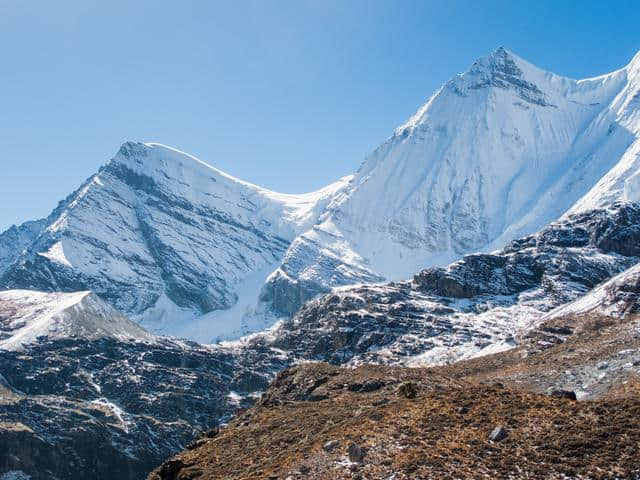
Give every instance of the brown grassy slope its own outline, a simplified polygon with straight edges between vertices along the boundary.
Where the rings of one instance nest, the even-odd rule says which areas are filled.
[[[226,479],[339,479],[544,478],[640,478],[640,382],[622,352],[639,352],[640,330],[636,319],[620,321],[595,317],[559,318],[528,334],[516,349],[447,366],[418,369],[376,366],[366,366],[351,370],[320,364],[307,364],[282,372],[256,406],[235,419],[214,438],[204,438],[171,460],[149,475],[151,480]],[[572,382],[582,382],[595,370],[600,378],[587,389],[595,400],[576,402],[537,393]],[[367,450],[362,464],[348,462],[347,449],[352,443]],[[499,424],[509,432],[506,440],[491,442],[488,434]],[[397,391],[408,382],[416,385],[417,397],[408,399]],[[339,444],[329,453],[322,447],[332,439]],[[611,365],[601,372],[596,366],[604,361]]]
[[[554,478],[583,476],[590,478],[631,478],[633,472],[640,472],[640,401],[639,397],[583,402],[554,398],[493,385],[470,385],[421,369],[363,367],[353,370],[342,370],[322,364],[310,364],[286,371],[262,403],[237,418],[214,438],[201,441],[196,448],[183,452],[151,475],[151,479],[232,479],[285,478],[328,479],[356,478],[371,479],[448,478]],[[294,400],[294,396],[310,388],[297,382],[302,379],[325,382],[310,392],[323,400]],[[347,448],[352,442],[367,450],[362,465],[346,462]],[[350,386],[361,384],[374,378],[387,384],[376,391],[363,393],[350,391]],[[417,398],[409,399],[397,393],[399,383],[410,379],[417,384]],[[510,435],[503,441],[491,442],[487,436],[498,425],[503,425]],[[325,452],[323,444],[336,439],[339,443],[334,452]]]
[[[516,349],[436,368],[439,373],[473,382],[500,382],[535,392],[545,392],[551,388],[567,388],[585,391],[585,398],[594,399],[613,395],[612,389],[619,395],[628,380],[633,384],[640,367],[640,336],[640,319],[633,317],[623,320],[594,316],[566,317],[547,322],[521,339]],[[587,378],[591,375],[597,375],[597,379]],[[607,363],[608,368],[597,369]]]

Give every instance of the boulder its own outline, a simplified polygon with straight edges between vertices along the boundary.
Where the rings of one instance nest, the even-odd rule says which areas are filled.
[[[577,397],[575,391],[560,389],[555,389],[550,391],[550,396],[557,398],[562,398],[576,401]]]
[[[327,441],[324,445],[323,448],[325,452],[330,453],[334,451],[339,444],[340,443],[336,440],[329,440],[331,441]]]
[[[507,438],[508,434],[507,430],[502,426],[496,426],[489,435],[489,440],[493,441],[494,442],[499,442]]]
[[[356,463],[363,463],[365,452],[363,448],[353,443],[351,443],[348,448],[347,452],[350,461]]]

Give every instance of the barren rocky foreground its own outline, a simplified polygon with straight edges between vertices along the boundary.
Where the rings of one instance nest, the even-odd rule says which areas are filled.
[[[638,346],[640,335],[635,318],[623,321],[587,316],[556,319],[527,335],[517,349],[437,368],[409,368],[365,365],[350,370],[321,363],[305,363],[281,372],[258,403],[220,430],[211,431],[151,473],[149,480],[228,479],[369,479],[476,478],[640,478],[640,396],[640,381],[631,367],[639,363]],[[559,381],[570,383],[580,377],[587,392],[556,388]]]

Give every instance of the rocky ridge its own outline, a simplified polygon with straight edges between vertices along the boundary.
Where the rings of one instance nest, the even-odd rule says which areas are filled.
[[[472,254],[444,268],[429,268],[415,275],[412,281],[341,288],[305,304],[293,318],[268,335],[272,345],[289,352],[294,357],[324,361],[336,364],[359,364],[368,362],[409,365],[427,365],[451,362],[517,346],[519,333],[534,328],[553,309],[582,297],[598,285],[635,265],[640,257],[640,209],[637,204],[624,204],[569,216],[533,235],[514,241],[502,250],[489,254]]]

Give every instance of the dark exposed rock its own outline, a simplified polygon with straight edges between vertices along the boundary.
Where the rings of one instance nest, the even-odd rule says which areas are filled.
[[[555,390],[551,390],[550,395],[557,398],[561,398],[573,400],[577,400],[577,397],[575,391],[569,390],[557,389],[553,389]]]
[[[192,450],[200,447],[206,444],[208,440],[209,439],[204,438],[200,438],[186,446],[187,451],[188,450]]]
[[[372,406],[377,407],[385,405],[389,403],[389,399],[385,398],[382,398],[372,403]]]
[[[272,345],[292,353],[294,357],[324,361],[334,364],[372,362],[402,364],[405,359],[428,352],[441,345],[451,352],[443,361],[454,361],[456,349],[476,349],[498,342],[515,345],[517,310],[512,314],[512,322],[497,323],[493,319],[487,327],[478,322],[476,314],[489,314],[497,307],[523,306],[523,315],[530,315],[533,309],[541,315],[560,305],[573,300],[599,284],[635,264],[638,260],[632,247],[640,237],[640,205],[626,203],[571,216],[547,227],[538,233],[513,242],[501,251],[494,253],[469,255],[447,267],[427,269],[417,274],[411,282],[394,282],[384,285],[368,285],[344,288],[306,303],[291,320],[287,321],[277,331]],[[551,325],[544,342],[550,345],[562,341],[562,336],[570,335],[572,331],[568,325]],[[629,293],[629,305],[636,305],[633,299],[635,294]],[[606,244],[607,251],[601,249]]]
[[[561,335],[571,335],[573,332],[572,328],[571,328],[567,326],[551,326],[545,325],[541,327],[542,332],[543,331],[549,333]]]
[[[325,400],[329,398],[329,394],[319,392],[315,392],[307,396],[306,400],[311,401],[318,401]]]
[[[356,443],[351,443],[347,450],[348,456],[350,461],[356,463],[363,463],[365,455],[365,450],[361,447],[355,444]]]
[[[180,458],[169,460],[162,465],[159,470],[158,475],[159,480],[177,480],[177,476],[181,469],[186,466]]]
[[[469,255],[448,267],[427,269],[415,276],[414,281],[420,289],[447,297],[468,298],[489,293],[507,295],[516,294],[541,284],[546,277],[559,276],[568,280],[575,278],[584,283],[587,288],[592,288],[612,275],[606,266],[584,258],[589,248],[598,250],[604,253],[614,253],[627,257],[637,257],[640,253],[640,207],[634,204],[619,204],[608,210],[597,210],[572,216],[566,221],[555,223],[536,234],[513,242],[498,254],[477,254]],[[587,249],[582,253],[578,248]]]
[[[381,389],[386,385],[383,381],[376,379],[372,379],[361,383],[350,384],[348,387],[348,390],[356,392],[362,392],[362,393],[375,391]]]
[[[4,400],[0,412],[0,477],[7,469],[22,471],[34,480],[56,478],[72,480],[90,478],[101,480],[113,479],[138,480],[161,462],[189,444],[196,450],[217,434],[216,425],[232,415],[237,406],[227,395],[232,390],[241,394],[249,393],[241,387],[250,368],[255,378],[250,391],[266,388],[273,372],[282,367],[281,362],[271,363],[277,357],[240,354],[230,350],[205,348],[198,345],[161,339],[156,343],[136,343],[106,339],[91,341],[76,339],[44,341],[19,352],[0,350],[0,397]],[[72,462],[60,462],[60,458],[74,458]],[[12,464],[4,464],[4,458],[13,458]],[[166,467],[168,474],[175,465]]]
[[[217,428],[210,429],[204,432],[202,435],[203,438],[215,438],[219,433],[219,428],[215,427]]]

